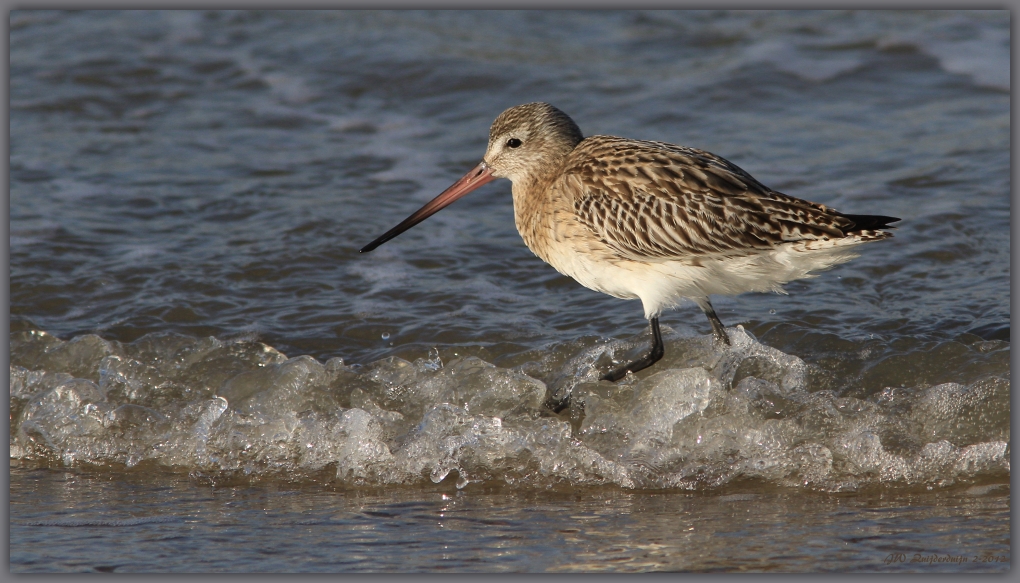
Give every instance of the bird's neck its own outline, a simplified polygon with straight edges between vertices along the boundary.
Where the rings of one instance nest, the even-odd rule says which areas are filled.
[[[522,238],[531,251],[548,262],[546,244],[555,237],[555,209],[564,202],[555,195],[553,184],[559,175],[560,168],[555,168],[543,173],[533,173],[522,179],[515,181],[513,185],[513,195],[515,223]]]
[[[528,173],[513,179],[513,195],[516,227],[527,245],[536,255],[549,262],[547,245],[557,238],[562,225],[558,228],[555,222],[561,214],[557,211],[572,206],[554,186],[562,176],[571,153],[575,148],[579,140],[554,140],[541,144],[540,148],[543,152],[542,158],[531,165]]]

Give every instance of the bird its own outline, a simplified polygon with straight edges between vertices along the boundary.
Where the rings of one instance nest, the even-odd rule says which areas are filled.
[[[658,321],[663,310],[677,307],[684,298],[693,301],[709,319],[715,341],[728,347],[730,340],[710,301],[710,295],[735,295],[747,292],[785,292],[782,286],[857,257],[856,245],[892,237],[890,224],[901,220],[890,216],[849,214],[772,190],[730,161],[706,151],[668,143],[601,135],[585,137],[571,117],[550,104],[537,101],[505,109],[490,126],[488,145],[481,162],[426,205],[360,250],[368,253],[481,186],[502,177],[511,180],[515,224],[526,246],[547,264],[586,287],[622,299],[640,299],[652,333],[652,348],[646,355],[602,374],[600,379],[614,382],[655,364],[666,353]]]

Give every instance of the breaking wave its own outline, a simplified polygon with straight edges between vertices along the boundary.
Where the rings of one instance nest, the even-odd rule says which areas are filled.
[[[709,489],[744,481],[829,491],[854,490],[871,485],[932,487],[1009,478],[1009,371],[989,374],[972,383],[888,387],[861,397],[816,386],[813,364],[764,345],[739,327],[730,329],[732,347],[714,347],[708,338],[670,338],[667,351],[682,358],[615,384],[597,381],[596,368],[638,345],[623,340],[603,341],[573,351],[572,356],[544,373],[553,388],[524,372],[528,367],[501,368],[473,356],[442,361],[437,350],[413,362],[393,357],[361,366],[333,358],[323,363],[309,356],[290,358],[269,346],[248,340],[228,341],[168,333],[150,334],[128,344],[86,335],[64,341],[40,331],[12,333],[10,383],[10,459],[54,465],[98,465],[125,472],[159,468],[213,481],[246,480],[328,481],[342,485],[424,484],[451,481],[459,488],[490,482],[533,488],[593,485],[645,488]],[[1008,350],[1008,342],[986,341],[964,349],[977,354]],[[555,415],[545,403],[569,395],[569,406]]]

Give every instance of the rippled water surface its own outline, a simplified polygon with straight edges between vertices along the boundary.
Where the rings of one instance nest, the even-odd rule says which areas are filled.
[[[511,491],[504,487],[462,489],[443,486],[409,489],[332,491],[315,485],[290,490],[271,485],[203,488],[186,479],[167,475],[116,477],[102,474],[13,468],[11,507],[12,568],[17,571],[113,571],[438,572],[604,572],[689,571],[1002,572],[1009,567],[1009,487],[975,486],[954,491],[922,492],[886,491],[851,496],[746,487],[723,492],[666,492],[592,488],[545,491]]]
[[[1005,12],[13,12],[10,22],[11,561],[13,570],[281,571],[1006,570],[1009,565],[1010,390],[1009,233],[1009,14]],[[531,255],[514,229],[508,181],[492,183],[367,256],[357,250],[415,210],[480,160],[492,119],[508,106],[541,99],[567,111],[585,132],[675,142],[723,155],[776,190],[848,211],[902,217],[893,239],[865,246],[855,261],[787,287],[788,294],[712,298],[734,346],[713,346],[705,318],[693,304],[663,315],[666,357],[654,367],[615,384],[597,381],[600,372],[645,350],[649,340],[640,305],[590,292]],[[416,559],[395,564],[384,549],[400,544]],[[544,402],[567,395],[571,405],[556,415]]]

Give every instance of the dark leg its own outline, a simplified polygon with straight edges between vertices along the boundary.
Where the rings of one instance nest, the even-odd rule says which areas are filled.
[[[554,413],[559,413],[570,405],[570,395],[568,392],[564,397],[557,399],[551,396],[546,400],[545,405],[547,407]]]
[[[696,300],[696,302],[708,318],[712,326],[713,333],[717,341],[724,345],[731,345],[730,341],[723,325],[707,297],[703,299]]]
[[[600,380],[607,380],[615,382],[626,376],[628,372],[637,372],[650,366],[662,358],[664,354],[664,346],[659,325],[658,317],[654,317],[650,319],[653,336],[653,343],[650,353],[644,357],[614,370],[602,376]]]

